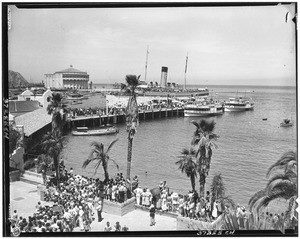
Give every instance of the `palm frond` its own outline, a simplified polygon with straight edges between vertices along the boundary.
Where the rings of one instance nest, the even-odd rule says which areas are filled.
[[[185,148],[184,147],[181,151],[182,156],[184,157],[186,157],[184,156],[189,154],[189,150]]]
[[[82,168],[86,168],[92,161],[96,160],[96,158],[93,158],[91,157],[87,159],[83,162]]]
[[[195,125],[197,129],[200,129],[200,125],[199,122],[198,122],[194,120],[192,120],[191,123]]]
[[[278,174],[273,176],[268,182],[268,183],[266,187],[268,188],[272,188],[275,183],[278,182],[283,181],[287,181],[296,182],[297,178],[297,174],[294,172],[290,170],[288,171],[284,174]]]
[[[235,208],[235,203],[233,199],[229,196],[223,196],[220,200],[222,201],[224,205],[229,205],[233,208]]]
[[[284,180],[279,182],[274,185],[270,186],[267,188],[267,192],[269,195],[273,193],[275,191],[284,191],[286,193],[286,197],[291,197],[295,195],[297,195],[297,188],[296,184],[295,184],[288,180]]]
[[[116,139],[112,141],[109,145],[107,149],[105,154],[109,154],[108,153],[113,146],[118,140],[119,139]]]
[[[257,214],[261,208],[264,207],[268,206],[268,204],[272,201],[276,199],[281,198],[288,200],[290,197],[290,196],[286,194],[286,191],[278,190],[273,190],[271,193],[266,196],[262,197],[258,202],[256,208]]]
[[[252,211],[252,209],[256,202],[263,197],[266,196],[266,190],[264,189],[265,190],[261,190],[254,194],[250,199],[248,203],[250,211]]]
[[[126,75],[126,78],[125,79],[128,85],[134,87],[138,86],[139,84],[139,80],[140,76],[137,77],[136,75]]]
[[[292,161],[296,163],[297,165],[297,157],[296,153],[292,151],[287,151],[289,152],[284,153],[279,160],[269,167],[269,168],[267,172],[267,176],[268,178],[271,173],[271,172],[279,168],[285,168],[288,163]]]
[[[110,158],[110,160],[114,163],[117,168],[118,172],[119,170],[119,166],[116,162],[116,161]]]

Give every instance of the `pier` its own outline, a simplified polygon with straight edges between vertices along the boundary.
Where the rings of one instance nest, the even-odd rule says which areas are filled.
[[[120,114],[106,115],[93,115],[79,116],[75,116],[67,118],[67,121],[68,129],[71,129],[77,127],[95,127],[108,124],[116,124],[123,123],[127,120],[126,119],[125,113],[118,113]],[[147,110],[139,110],[139,119],[140,121],[145,120],[150,120],[166,118],[175,117],[180,117],[184,115],[184,111],[182,107],[178,107],[174,108],[163,108]]]

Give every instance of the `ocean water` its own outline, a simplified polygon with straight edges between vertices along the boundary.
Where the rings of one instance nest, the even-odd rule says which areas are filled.
[[[216,142],[218,148],[213,150],[211,166],[205,189],[210,187],[212,177],[216,174],[221,173],[226,189],[226,194],[231,196],[235,202],[246,206],[251,196],[266,185],[267,180],[266,173],[270,165],[280,158],[283,153],[289,150],[296,150],[297,145],[296,104],[296,87],[267,87],[245,86],[209,86],[212,95],[220,100],[224,100],[237,95],[251,97],[255,102],[255,107],[253,111],[241,112],[226,112],[221,116],[208,118],[216,122],[215,132],[220,136]],[[195,126],[189,122],[201,118],[176,117],[172,118],[141,121],[133,141],[133,146],[131,176],[137,175],[142,186],[151,188],[157,186],[162,180],[166,180],[170,190],[180,193],[187,193],[191,188],[190,180],[186,175],[182,174],[175,163],[183,148],[189,148]],[[81,137],[69,135],[63,153],[66,166],[74,168],[75,173],[90,176],[94,176],[94,165],[90,165],[85,170],[81,167],[84,160],[88,157],[91,150],[90,142],[97,141],[107,146],[113,139],[119,139],[110,152],[110,157],[116,161],[120,167],[120,172],[126,175],[127,141],[127,133],[124,124],[118,125],[120,131],[118,135]],[[284,128],[278,127],[283,118],[291,118],[295,123],[294,127]],[[114,164],[109,163],[109,173],[112,177],[118,172]],[[104,98],[98,96],[94,98],[96,105],[103,105]],[[103,170],[100,166],[94,177],[104,178]],[[199,183],[197,178],[196,187],[199,191]],[[264,122],[262,118],[268,118]]]

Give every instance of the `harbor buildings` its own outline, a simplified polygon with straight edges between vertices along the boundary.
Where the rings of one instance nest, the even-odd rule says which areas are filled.
[[[75,69],[71,64],[70,67],[66,69],[58,71],[52,74],[45,74],[45,81],[44,83],[46,88],[51,87],[49,88],[61,89],[65,88],[72,89],[88,89],[88,87],[89,75],[85,72]]]

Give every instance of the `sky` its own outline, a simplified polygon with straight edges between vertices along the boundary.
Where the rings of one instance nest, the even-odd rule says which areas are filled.
[[[141,75],[141,79],[145,81],[145,69],[147,45],[149,49],[146,81],[160,82],[162,65],[168,67],[168,82],[173,82],[184,85],[186,56],[188,55],[188,62],[186,76],[187,84],[210,85],[285,85],[296,86],[295,59],[295,26],[290,17],[294,14],[295,4],[290,5],[227,7],[188,7],[146,8],[121,8],[21,9],[11,6],[11,28],[8,33],[9,69],[21,73],[25,79],[31,82],[41,82],[44,78],[44,74],[51,73],[68,68],[72,65],[78,70],[87,71],[93,83],[107,83],[124,82],[127,74]],[[286,23],[286,15],[289,11],[289,19]]]

